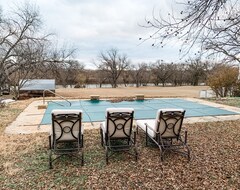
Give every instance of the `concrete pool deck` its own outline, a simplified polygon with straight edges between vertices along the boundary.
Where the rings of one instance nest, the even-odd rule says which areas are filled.
[[[45,112],[45,109],[38,109],[38,105],[42,105],[42,101],[40,99],[39,101],[35,101],[30,104],[29,105],[25,110],[19,114],[15,121],[14,121],[5,129],[5,133],[10,134],[28,134],[40,132],[49,132],[50,130],[51,125],[40,125],[40,124]],[[240,119],[240,108],[215,103],[206,101],[202,99],[190,98],[181,98],[183,99],[214,107],[223,109],[239,113],[239,114],[235,115],[210,116],[198,117],[185,118],[184,121],[185,125],[187,123],[208,122],[224,121],[231,120],[238,120]],[[92,123],[83,123],[84,129],[90,129],[99,128],[99,123],[101,122],[94,122]]]

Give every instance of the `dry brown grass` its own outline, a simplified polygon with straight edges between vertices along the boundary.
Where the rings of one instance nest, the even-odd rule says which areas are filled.
[[[201,123],[185,125],[184,128],[188,130],[189,136],[189,143],[192,155],[192,159],[189,163],[186,158],[172,153],[168,154],[164,162],[159,162],[159,150],[153,147],[145,147],[143,134],[141,132],[137,137],[138,148],[139,154],[139,159],[137,163],[131,156],[124,154],[118,154],[109,160],[110,164],[106,166],[104,156],[104,150],[100,145],[100,136],[98,130],[86,130],[84,143],[85,147],[85,164],[83,167],[79,166],[77,160],[67,157],[55,162],[53,171],[48,169],[48,136],[46,133],[26,135],[7,135],[3,133],[3,129],[22,111],[31,100],[26,101],[21,101],[10,105],[6,108],[0,110],[1,121],[0,142],[0,189],[240,189],[240,161],[239,157],[240,153],[240,121],[230,121],[210,123]]]
[[[185,126],[189,132],[189,144],[191,148],[192,155],[192,159],[189,163],[186,158],[171,153],[166,157],[164,162],[159,162],[159,151],[157,148],[144,146],[144,138],[142,132],[138,136],[138,150],[140,154],[138,162],[135,162],[133,157],[125,154],[118,154],[110,159],[110,164],[106,166],[104,156],[104,150],[100,145],[100,138],[98,130],[91,130],[85,131],[85,166],[82,167],[78,165],[79,161],[67,157],[54,163],[54,170],[48,170],[48,147],[47,134],[19,135],[1,135],[1,141],[6,141],[5,147],[1,146],[1,172],[0,176],[2,189],[85,189],[117,189],[240,189],[240,166],[239,162],[240,146],[240,128],[239,121],[229,121],[227,122],[205,123],[194,124]]]
[[[122,97],[135,97],[135,94],[144,94],[146,98],[147,97],[199,97],[199,92],[202,90],[210,89],[209,88],[208,86],[192,86],[170,87],[153,87],[150,86],[146,87],[140,87],[138,88],[134,87],[130,87],[124,88],[124,87],[112,89],[113,88],[96,88],[88,89],[84,88],[78,89],[65,89],[63,88],[55,90],[57,91],[55,92],[64,97],[77,98],[89,98],[91,94],[92,95],[100,95],[101,98]]]

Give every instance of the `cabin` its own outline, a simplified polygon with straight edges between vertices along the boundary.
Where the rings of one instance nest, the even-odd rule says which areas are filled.
[[[19,99],[25,99],[35,97],[42,97],[43,95],[44,89],[45,91],[44,95],[47,96],[55,96],[55,79],[30,79],[25,81],[20,81],[20,84],[23,84],[19,91]],[[49,91],[47,91],[45,90],[49,90]],[[51,93],[52,91],[53,93]]]

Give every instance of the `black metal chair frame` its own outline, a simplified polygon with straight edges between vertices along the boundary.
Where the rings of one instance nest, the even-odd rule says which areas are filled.
[[[133,128],[133,118],[134,112],[131,113],[127,112],[115,112],[111,113],[107,112],[106,121],[106,130],[105,134],[100,126],[101,141],[101,145],[105,147],[105,152],[106,164],[108,164],[109,158],[114,154],[121,151],[126,152],[131,155],[135,156],[135,158],[136,162],[138,158],[138,154],[136,144],[136,132]],[[126,136],[127,137],[114,137],[114,136],[118,130],[122,130]],[[112,134],[109,134],[109,124],[110,120],[114,125],[114,129]],[[130,130],[128,135],[125,130],[126,125],[129,121],[131,122],[129,130]],[[120,120],[124,121],[124,123],[118,124],[115,123]],[[120,142],[124,142],[124,140],[126,144],[120,144],[118,145],[115,143]],[[132,149],[134,152],[133,154],[131,151]],[[132,132],[133,130],[133,134],[132,136]]]
[[[84,163],[84,159],[83,140],[83,134],[81,133],[82,121],[81,123],[82,113],[76,114],[56,114],[52,113],[52,135],[49,135],[49,150],[50,148],[49,157],[49,168],[52,169],[53,167],[53,162],[61,157],[65,155],[72,156],[79,158],[83,167]],[[54,123],[56,123],[60,126],[61,130],[61,134],[57,139],[55,131]],[[61,138],[64,133],[71,133],[71,134],[73,138],[72,140],[61,140]],[[78,122],[79,122],[78,131],[79,131],[78,136],[75,136],[73,132],[73,126]],[[63,126],[63,122],[64,123],[68,122],[72,124],[69,126]],[[57,157],[53,159],[52,157],[54,153]],[[66,145],[70,145],[72,147],[66,147]]]
[[[160,151],[160,158],[162,162],[164,157],[165,152],[170,151],[175,152],[187,157],[189,161],[190,159],[190,150],[187,144],[187,131],[185,131],[184,136],[184,138],[182,138],[181,133],[181,129],[183,120],[185,113],[185,111],[181,112],[175,111],[171,111],[163,112],[161,111],[159,115],[159,119],[157,121],[158,125],[156,130],[155,130],[150,126],[146,123],[145,122],[146,129],[146,133],[145,131],[146,137],[146,146],[148,146],[148,138],[150,138],[158,147]],[[172,137],[163,137],[164,133],[168,130],[173,130],[174,136]],[[160,132],[160,122],[164,122],[165,124],[164,126],[165,128],[161,134]],[[152,136],[148,135],[148,131],[149,129],[155,132],[156,136],[153,138]],[[175,130],[176,124],[180,121],[181,122],[178,130],[176,133]],[[168,123],[168,119],[169,120],[175,120],[175,122],[172,122]]]

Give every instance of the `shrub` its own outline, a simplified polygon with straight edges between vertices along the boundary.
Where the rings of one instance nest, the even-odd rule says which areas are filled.
[[[217,97],[225,97],[228,95],[232,96],[234,91],[238,88],[237,82],[238,80],[238,68],[230,66],[225,64],[220,64],[222,65],[217,65],[216,67],[212,69],[212,71],[208,76],[207,83],[212,89],[215,93]]]

